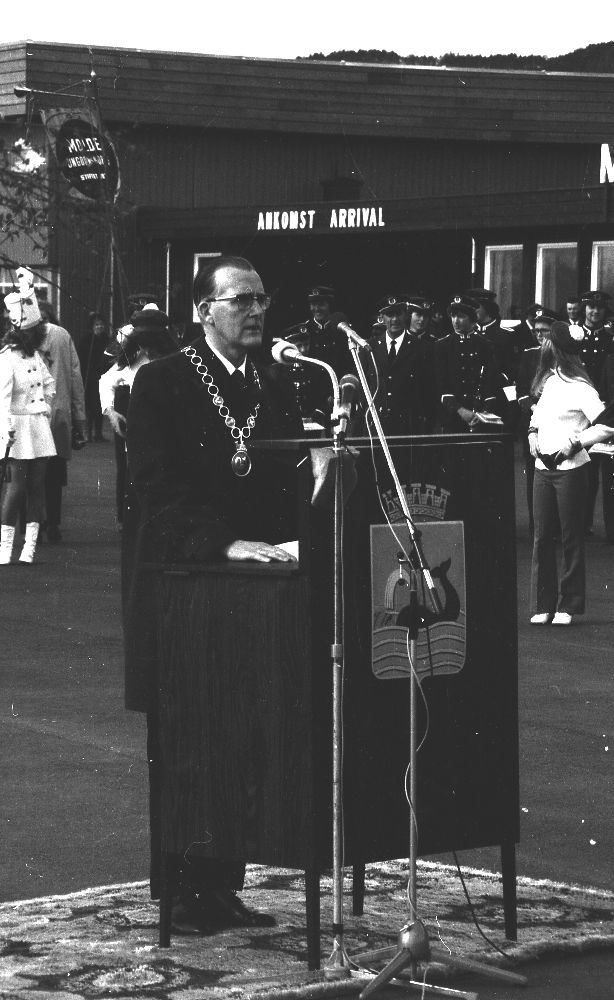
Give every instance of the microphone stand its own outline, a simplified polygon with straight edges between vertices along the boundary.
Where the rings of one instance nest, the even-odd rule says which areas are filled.
[[[367,382],[362,362],[358,353],[358,345],[348,336],[348,343],[361,384],[367,405],[375,427],[376,433],[386,460],[399,502],[409,533],[412,546],[412,553],[415,557],[417,565],[413,567],[419,571],[426,585],[431,603],[435,613],[442,614],[442,608],[438,593],[429,568],[424,557],[419,536],[411,516],[406,496],[398,477],[376,407]]]
[[[304,355],[299,360],[317,365],[327,370],[333,386],[333,409],[332,414],[334,478],[334,564],[333,587],[333,633],[331,649],[333,676],[333,730],[332,734],[333,770],[332,792],[333,796],[333,947],[324,969],[325,979],[334,980],[349,977],[352,968],[356,967],[350,960],[345,950],[343,912],[343,717],[342,707],[344,666],[343,560],[343,516],[344,504],[342,466],[345,437],[346,418],[340,406],[340,391],[338,379],[333,368],[320,360]]]
[[[394,484],[396,492],[407,526],[413,548],[408,552],[410,569],[410,618],[408,631],[410,666],[410,781],[409,795],[411,814],[409,846],[408,896],[410,919],[399,931],[397,948],[380,950],[355,956],[354,960],[360,965],[378,958],[391,958],[387,965],[360,993],[360,1000],[364,1000],[393,979],[408,965],[411,970],[411,985],[422,990],[423,994],[428,991],[444,996],[476,1000],[477,994],[435,986],[414,980],[418,962],[428,963],[433,955],[440,962],[482,973],[503,981],[526,985],[526,977],[467,960],[451,958],[447,952],[431,949],[427,929],[418,917],[417,906],[417,868],[418,834],[416,817],[417,697],[417,643],[420,620],[417,593],[416,575],[419,570],[427,587],[434,613],[441,614],[442,608],[431,573],[425,559],[407,501],[395,468],[358,351],[359,345],[348,335],[348,343],[372,420]]]

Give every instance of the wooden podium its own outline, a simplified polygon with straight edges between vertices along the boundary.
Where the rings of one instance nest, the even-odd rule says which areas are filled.
[[[154,568],[161,671],[160,708],[161,852],[162,861],[195,848],[202,855],[305,870],[309,966],[319,967],[319,878],[332,865],[332,512],[310,506],[312,485],[309,449],[324,442],[287,442],[253,444],[276,449],[297,471],[300,558],[297,564],[222,563]],[[517,632],[514,514],[513,442],[507,435],[469,434],[391,439],[391,452],[400,480],[428,514],[429,500],[437,518],[463,522],[466,572],[466,655],[464,667],[452,676],[426,678],[422,686],[428,706],[428,732],[417,763],[419,854],[501,845],[507,936],[515,937],[515,843],[518,839]],[[365,862],[408,856],[410,816],[405,794],[408,747],[409,681],[378,679],[371,666],[371,525],[385,523],[376,483],[389,516],[397,517],[387,470],[377,447],[362,439],[350,443],[358,448],[358,486],[348,502],[345,515],[344,865],[354,865],[354,907],[361,913]],[[163,882],[161,905],[161,943],[168,943],[170,899]]]

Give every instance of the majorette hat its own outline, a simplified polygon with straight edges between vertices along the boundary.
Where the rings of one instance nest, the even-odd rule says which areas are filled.
[[[144,333],[159,333],[168,329],[168,318],[166,314],[154,306],[145,307],[140,311],[134,314],[131,321],[133,334]]]
[[[19,291],[11,292],[3,298],[11,321],[14,326],[24,331],[32,328],[43,322],[34,290],[34,279],[32,273],[27,268],[19,267],[16,273],[18,281]]]

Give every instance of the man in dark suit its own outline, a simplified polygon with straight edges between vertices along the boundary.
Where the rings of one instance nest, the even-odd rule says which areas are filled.
[[[421,337],[420,333],[409,328],[410,315],[427,313],[423,302],[410,302],[412,297],[401,293],[385,296],[378,304],[378,313],[385,325],[385,331],[370,339],[372,364],[367,369],[371,389],[384,432],[388,434],[424,434],[433,432],[438,404],[438,396],[434,360],[434,350],[431,342]]]
[[[439,340],[435,346],[436,364],[441,391],[442,427],[445,432],[465,432],[474,428],[482,430],[487,429],[488,424],[484,422],[485,413],[493,413],[496,417],[496,401],[499,379],[492,346],[477,330],[477,302],[465,295],[457,295],[447,308],[453,327],[453,333]]]
[[[243,258],[219,257],[200,270],[194,282],[194,299],[203,329],[198,339],[180,352],[142,367],[135,379],[127,419],[128,468],[141,509],[131,602],[125,614],[127,659],[127,708],[147,712],[152,836],[152,895],[158,837],[158,680],[151,665],[156,662],[154,634],[146,635],[147,612],[151,619],[151,595],[142,563],[181,563],[217,560],[287,561],[293,558],[277,544],[297,537],[296,507],[291,474],[271,453],[250,451],[250,439],[302,436],[302,423],[284,367],[261,368],[250,361],[249,352],[258,348],[262,340],[264,315],[270,300],[254,267]],[[273,917],[247,909],[235,894],[243,886],[244,864],[195,856],[181,865],[180,896],[173,913],[174,927],[208,933],[225,926],[273,924]],[[207,670],[222,670],[223,664],[207,663]]]

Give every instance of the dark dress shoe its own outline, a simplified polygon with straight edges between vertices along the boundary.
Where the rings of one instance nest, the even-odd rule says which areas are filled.
[[[196,893],[183,895],[173,903],[171,915],[171,933],[187,935],[211,935],[218,929],[204,910],[198,898]]]
[[[227,889],[202,891],[198,894],[203,913],[209,916],[218,928],[231,927],[271,927],[276,925],[275,917],[266,913],[248,908],[235,893]]]
[[[52,544],[60,543],[62,540],[62,536],[59,527],[56,525],[48,525],[46,529],[47,541]]]

